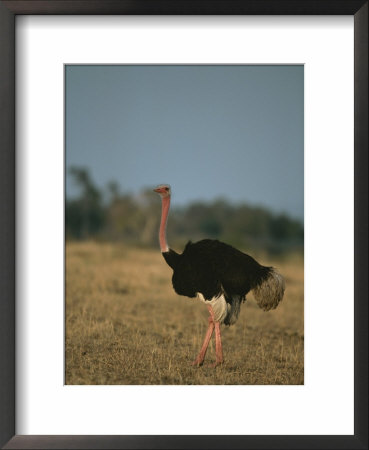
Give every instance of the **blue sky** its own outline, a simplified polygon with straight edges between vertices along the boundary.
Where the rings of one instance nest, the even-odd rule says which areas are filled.
[[[157,65],[153,66],[141,65],[71,65],[66,67],[66,167],[77,166],[88,168],[95,183],[102,189],[110,181],[116,181],[124,192],[136,193],[143,189],[167,182],[172,186],[172,204],[183,205],[189,201],[200,200],[210,201],[220,196],[236,203],[245,202],[270,208],[273,212],[285,212],[294,217],[303,219],[304,103],[304,82],[303,65],[256,66],[234,65]],[[66,191],[69,198],[77,195],[78,191],[67,175]]]

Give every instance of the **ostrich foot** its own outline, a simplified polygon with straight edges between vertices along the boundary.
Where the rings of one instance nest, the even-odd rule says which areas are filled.
[[[203,359],[202,361],[197,358],[192,362],[190,364],[191,366],[195,366],[199,367],[203,365]]]
[[[209,368],[214,368],[223,364],[224,362],[224,360],[220,360],[213,363],[205,364],[204,366],[204,360],[200,360],[197,358],[191,363],[189,364],[192,366],[196,366],[198,367],[203,366]]]
[[[211,368],[215,368],[223,364],[224,361],[216,361],[216,362],[206,365],[206,367]]]

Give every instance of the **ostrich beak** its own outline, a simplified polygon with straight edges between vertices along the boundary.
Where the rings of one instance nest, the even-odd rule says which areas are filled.
[[[156,188],[152,190],[155,192],[160,193],[160,188]]]

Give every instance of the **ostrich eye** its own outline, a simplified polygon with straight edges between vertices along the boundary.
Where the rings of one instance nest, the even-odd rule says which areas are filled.
[[[170,189],[167,187],[165,187],[165,190],[168,191]]]

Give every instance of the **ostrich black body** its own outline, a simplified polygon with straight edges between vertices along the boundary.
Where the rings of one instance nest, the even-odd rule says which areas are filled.
[[[263,283],[268,277],[273,268],[263,266],[250,256],[229,245],[216,240],[205,239],[195,243],[188,242],[182,254],[177,253],[171,249],[167,252],[162,253],[167,263],[173,270],[172,284],[177,294],[195,298],[197,293],[201,293],[207,301],[224,294],[226,302],[234,306],[234,302],[244,301],[247,293]]]

